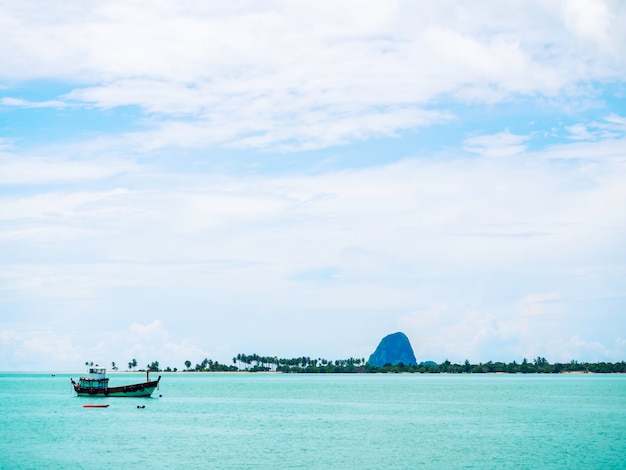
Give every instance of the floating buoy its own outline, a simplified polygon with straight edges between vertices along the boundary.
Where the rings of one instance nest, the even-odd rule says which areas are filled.
[[[142,409],[145,408],[145,405],[140,405],[142,406],[138,405],[137,406],[138,409]]]

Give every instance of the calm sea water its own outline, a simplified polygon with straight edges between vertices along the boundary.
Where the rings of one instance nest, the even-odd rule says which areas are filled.
[[[227,374],[163,374],[160,389],[149,399],[76,397],[71,390],[69,375],[0,373],[0,469],[108,468],[139,468],[145,464],[154,468],[183,469],[318,469],[507,468],[533,469],[538,468],[626,468],[626,375],[337,375]],[[112,386],[144,380],[145,374],[110,374]],[[107,409],[85,409],[82,404],[110,403]]]

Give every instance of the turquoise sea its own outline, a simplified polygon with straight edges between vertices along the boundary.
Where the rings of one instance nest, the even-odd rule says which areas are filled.
[[[403,469],[421,468],[530,469],[552,468],[575,469],[626,469],[626,375],[524,375],[314,374],[308,375],[232,373],[165,373],[153,398],[86,398],[73,396],[69,379],[80,374],[0,373],[0,469],[91,469],[114,468],[197,469]],[[145,373],[110,374],[110,386],[142,381]],[[107,409],[86,409],[84,403],[110,403]]]

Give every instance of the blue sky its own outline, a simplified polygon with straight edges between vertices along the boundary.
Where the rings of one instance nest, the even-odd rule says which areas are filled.
[[[67,1],[50,11],[45,2],[0,2],[0,110],[0,370],[76,370],[86,361],[126,364],[131,360],[182,368],[185,360],[229,362],[238,352],[281,356],[368,357],[384,335],[403,330],[411,341],[418,360],[485,361],[545,357],[550,361],[617,361],[626,359],[626,32],[626,7],[620,1],[482,2],[480,8],[459,1],[430,2],[161,2],[112,0],[103,4]]]

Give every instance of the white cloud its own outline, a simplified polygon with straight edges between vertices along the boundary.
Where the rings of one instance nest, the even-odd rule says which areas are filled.
[[[37,328],[24,331],[19,331],[7,329],[0,330],[0,359],[4,370],[28,370],[41,371],[68,370],[63,368],[73,364],[80,354],[81,350],[68,334],[60,334],[52,329],[46,328]]]
[[[194,345],[227,355],[242,352],[232,348],[268,348],[258,337],[260,327],[269,341],[277,343],[274,330],[289,329],[290,341],[279,340],[282,348],[315,348],[312,338],[328,335],[327,322],[350,329],[356,320],[365,331],[383,322],[387,331],[401,327],[417,345],[416,352],[425,359],[479,360],[487,356],[513,359],[540,354],[553,360],[563,343],[562,336],[579,334],[574,327],[561,331],[576,302],[571,298],[614,289],[610,284],[598,291],[592,283],[612,278],[615,271],[600,268],[617,263],[626,222],[622,204],[626,199],[623,164],[611,159],[565,166],[553,163],[554,148],[517,159],[436,159],[416,158],[377,167],[295,176],[168,175],[168,187],[162,187],[153,173],[140,180],[140,189],[39,192],[0,198],[0,249],[14,256],[3,263],[0,288],[13,299],[38,305],[55,305],[63,319],[87,311],[106,316],[112,325],[119,325],[131,315],[134,321],[127,348],[151,362],[171,353],[199,362]],[[323,282],[297,279],[300,273],[322,269],[334,274]],[[302,333],[293,317],[314,315],[316,320]],[[595,155],[607,142],[588,142],[587,155]],[[154,318],[180,319],[167,330]],[[171,345],[160,349],[141,350],[145,342]],[[204,332],[187,333],[190,324],[203,324]],[[562,145],[558,152],[567,153],[581,144]],[[103,345],[100,357],[114,356],[112,349]],[[567,353],[591,351],[582,347],[566,349]],[[585,272],[590,262],[601,269]],[[224,335],[236,328],[236,340]],[[406,320],[407,312],[421,312]]]
[[[269,114],[257,124],[248,119],[239,120],[236,115],[226,116],[223,122],[206,121],[201,119],[191,122],[165,121],[159,124],[156,129],[127,135],[128,140],[134,142],[143,151],[151,151],[166,147],[203,148],[210,144],[217,144],[236,149],[265,149],[280,152],[318,149],[381,136],[394,136],[398,131],[449,121],[454,117],[449,113],[428,111],[412,108],[395,108],[383,111],[365,110],[358,115],[327,111],[327,116],[301,114],[302,122],[290,122],[288,118]]]
[[[571,145],[566,146],[562,145],[553,145],[548,147],[537,154],[539,158],[558,160],[578,159],[590,161],[614,161],[619,167],[626,154],[626,137],[604,140],[598,140],[595,135],[591,141],[587,140],[581,140]]]
[[[501,360],[516,360],[520,358],[519,344],[524,337],[524,332],[509,317],[472,309],[462,308],[458,305],[439,307],[434,311],[417,312],[410,316],[400,319],[400,326],[410,339],[418,361],[433,360],[441,362],[447,358],[453,362],[459,363],[467,359],[473,362],[481,361],[487,351],[490,357],[496,356]]]
[[[562,313],[562,306],[559,301],[560,299],[560,295],[556,293],[546,293],[544,294],[531,294],[525,297],[520,303],[520,315],[524,317],[529,316],[541,316],[558,314]]]
[[[11,330],[0,330],[0,360],[5,370],[67,371],[82,372],[84,362],[93,362],[109,368],[113,361],[121,371],[128,369],[127,363],[136,358],[140,369],[160,358],[160,367],[183,369],[185,360],[199,362],[205,357],[211,357],[214,352],[205,350],[186,339],[178,341],[173,339],[162,321],[156,320],[148,324],[133,323],[129,328],[123,327],[116,330],[101,324],[98,329],[88,329],[76,328],[62,332],[54,328],[38,328],[34,325],[21,325],[19,329]]]
[[[143,340],[154,340],[167,341],[169,338],[169,334],[164,328],[163,322],[159,320],[156,320],[151,323],[146,325],[137,323],[133,323],[130,328],[132,334],[138,336],[138,339]]]
[[[577,335],[570,338],[569,342],[565,344],[563,350],[569,352],[570,357],[574,358],[582,356],[594,358],[591,361],[600,361],[607,360],[606,358],[614,356],[606,344],[596,341],[590,341],[583,339]]]
[[[566,128],[570,134],[570,139],[575,140],[590,140],[594,139],[594,136],[584,124],[579,123],[574,125],[566,127]]]
[[[602,120],[585,123],[578,123],[571,126],[566,126],[566,130],[570,133],[570,139],[574,140],[585,141],[612,140],[623,139],[626,135],[626,118],[615,114],[610,114]]]
[[[82,182],[92,180],[96,180],[132,172],[137,170],[137,165],[130,161],[125,161],[120,158],[103,157],[99,159],[72,159],[61,156],[34,157],[27,155],[20,155],[13,153],[0,154],[0,185],[57,184],[61,183]]]
[[[13,143],[12,139],[2,138],[0,136],[0,152],[4,152],[7,151],[11,150]],[[0,157],[2,157],[2,154],[0,153]]]
[[[626,134],[626,117],[617,115],[613,113],[606,117],[605,120],[615,131],[619,131]]]
[[[607,40],[607,34],[611,19],[611,13],[607,5],[604,1],[590,0],[571,0],[564,3],[565,13],[565,24],[571,31],[585,39],[590,39],[603,42]]]
[[[67,1],[52,15],[43,18],[41,4],[4,5],[2,25],[6,45],[0,53],[4,79],[71,79],[77,86],[61,99],[77,104],[108,109],[126,105],[137,106],[154,118],[154,130],[167,130],[160,143],[217,142],[240,148],[257,147],[287,150],[316,148],[427,125],[451,117],[444,111],[432,112],[432,104],[447,97],[472,103],[499,102],[522,96],[590,96],[588,82],[595,80],[613,80],[623,76],[625,62],[601,51],[623,51],[626,38],[615,26],[626,19],[626,14],[618,4],[580,1],[559,5],[529,2],[508,5],[486,4],[478,10],[453,1],[430,5],[403,3],[356,5],[349,2],[333,3],[333,8],[290,3],[219,5],[110,2],[93,6]],[[5,97],[5,104],[28,106],[62,106],[63,100],[31,101]],[[590,47],[580,47],[580,40],[592,39]],[[158,116],[168,116],[163,126]]]
[[[619,163],[594,168],[576,167],[567,172],[547,162],[537,166],[543,156],[537,153],[533,164],[512,160],[464,161],[460,159],[440,162],[416,159],[370,169],[334,172],[309,177],[257,176],[238,179],[198,176],[170,176],[170,188],[148,187],[142,190],[119,189],[102,191],[48,192],[33,195],[5,197],[0,208],[0,221],[12,224],[12,230],[43,230],[49,228],[74,228],[89,238],[98,231],[103,238],[94,237],[87,248],[94,253],[103,250],[113,259],[180,260],[227,258],[270,261],[256,250],[260,246],[290,249],[283,241],[299,242],[290,254],[298,259],[313,251],[297,252],[307,244],[329,259],[318,259],[320,265],[331,266],[343,257],[357,258],[353,253],[369,253],[384,240],[385,256],[417,262],[424,259],[460,260],[464,263],[485,258],[485,263],[501,263],[487,253],[507,254],[507,260],[524,258],[523,247],[549,257],[566,249],[575,249],[575,240],[597,235],[599,228],[623,221],[618,209],[625,196],[621,179],[624,169]],[[515,145],[519,138],[506,133],[495,140],[498,145]],[[432,248],[415,252],[409,248],[416,237]],[[192,236],[193,244],[172,245],[175,238]],[[604,144],[589,144],[588,155],[595,155]],[[332,245],[320,239],[327,233],[332,234]],[[561,146],[559,152],[567,153],[574,146]],[[485,139],[479,142],[489,146],[493,140]],[[588,183],[581,189],[578,185],[581,179]],[[203,246],[209,238],[214,241],[209,247]],[[551,148],[547,156],[558,152]]]
[[[529,140],[529,136],[511,134],[508,130],[504,132],[492,135],[485,135],[468,138],[464,143],[465,150],[475,153],[490,157],[507,157],[519,154],[526,150],[525,142]]]
[[[27,108],[63,108],[67,105],[64,101],[54,100],[43,101],[37,102],[14,98],[8,97],[4,97],[0,99],[0,106],[7,106]]]

